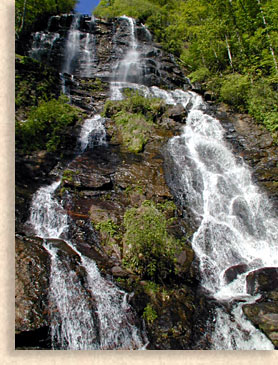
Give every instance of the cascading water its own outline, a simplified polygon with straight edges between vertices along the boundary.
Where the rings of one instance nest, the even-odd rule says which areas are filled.
[[[90,32],[87,32],[85,38],[85,43],[83,47],[83,49],[80,61],[80,72],[82,77],[91,77],[93,71],[96,63],[97,62],[96,49],[96,45],[95,36],[92,32],[92,29],[94,25],[95,21],[95,20],[94,16],[91,17],[90,26]]]
[[[69,31],[67,40],[65,48],[64,59],[64,64],[62,70],[63,74],[64,73],[72,74],[74,69],[74,63],[80,51],[80,39],[81,33],[79,30],[80,19],[80,15],[76,15],[73,19],[71,27]]]
[[[140,54],[138,51],[138,45],[135,34],[135,20],[129,17],[123,16],[120,19],[128,22],[130,31],[129,47],[127,52],[124,58],[118,62],[114,68],[113,75],[114,73],[113,79],[114,79],[110,86],[111,88],[111,100],[117,100],[118,98],[119,88],[125,87],[129,87],[129,82],[133,82],[136,83],[140,82],[140,79],[142,72],[139,61]]]
[[[85,120],[82,127],[79,138],[81,152],[84,152],[88,145],[91,149],[95,144],[98,145],[105,145],[106,143],[106,133],[104,123],[105,123],[105,119],[98,114],[96,115],[95,115],[91,118]]]
[[[228,285],[224,276],[226,270],[233,266],[244,263],[249,266],[249,272],[262,267],[278,265],[278,220],[272,213],[271,204],[252,182],[250,171],[242,161],[238,161],[225,143],[224,136],[224,130],[218,120],[211,117],[204,112],[205,106],[200,97],[195,100],[188,117],[182,135],[170,140],[168,146],[169,153],[181,172],[176,184],[180,186],[182,193],[180,199],[186,196],[186,203],[190,208],[199,223],[199,227],[193,237],[192,246],[199,260],[202,279],[202,286],[207,290],[218,300],[230,301],[240,298],[252,301],[246,290],[245,280],[247,273],[240,275]],[[244,319],[240,306],[235,306],[232,319],[219,308],[216,312],[216,322],[213,340],[215,349],[272,349],[273,347],[269,340]]]
[[[206,114],[206,106],[201,97],[194,93],[180,90],[168,91],[162,90],[157,87],[148,87],[140,84],[141,73],[139,47],[136,36],[134,19],[126,17],[120,18],[128,23],[130,32],[129,48],[122,60],[118,62],[113,71],[115,79],[111,83],[111,99],[118,100],[123,98],[123,89],[127,87],[137,90],[147,97],[160,97],[169,105],[182,104],[189,112],[182,135],[171,139],[167,146],[168,152],[177,168],[174,184],[178,186],[176,198],[190,208],[198,227],[192,239],[192,245],[200,264],[201,284],[213,297],[221,302],[235,303],[237,299],[241,299],[241,304],[233,304],[231,313],[226,312],[220,307],[215,310],[214,331],[212,335],[213,349],[274,349],[269,340],[246,320],[241,309],[242,305],[256,300],[246,293],[246,277],[248,272],[267,266],[278,266],[278,219],[272,212],[270,203],[252,182],[250,171],[241,160],[237,160],[227,145],[224,138],[224,130],[218,120]],[[52,263],[50,301],[53,305],[52,332],[53,343],[57,343],[59,348],[76,349],[134,349],[143,347],[143,341],[135,326],[131,310],[126,301],[126,294],[101,277],[94,262],[80,254],[67,237],[67,228],[71,221],[53,195],[61,182],[57,182],[40,189],[34,196],[30,220],[37,234],[44,238],[59,238],[64,240],[80,259],[80,264],[86,269],[88,285],[91,297],[86,294],[75,272],[63,264],[57,247],[47,243],[45,247],[50,254]],[[65,50],[65,60],[63,72],[72,73],[74,61],[78,54],[85,64],[82,70],[84,76],[89,76],[94,59],[92,55],[93,35],[86,34],[83,52],[80,53],[81,33],[78,29],[79,17],[74,17]],[[80,149],[83,153],[88,146],[105,143],[104,119],[97,115],[85,121],[80,136]],[[244,263],[249,269],[228,284],[225,278],[225,273],[229,268]],[[94,301],[95,315],[92,309],[92,297]],[[97,139],[91,139],[92,130]]]
[[[54,33],[36,32],[33,37],[33,41],[31,49],[29,53],[30,57],[31,57],[39,61],[43,61],[45,57],[48,61],[51,56],[52,50],[56,42],[60,38],[60,34],[58,33]]]
[[[62,206],[56,199],[54,194],[60,185],[60,180],[48,186],[40,188],[33,197],[31,208],[30,222],[36,234],[45,239],[45,247],[51,256],[51,268],[49,294],[52,344],[54,348],[74,350],[105,349],[138,349],[143,348],[143,340],[137,328],[134,324],[135,320],[131,309],[126,300],[126,294],[120,290],[112,283],[102,278],[95,263],[90,259],[81,255],[68,238],[68,227],[71,223],[69,218]],[[86,270],[89,291],[84,288],[76,272],[72,270],[70,266],[59,254],[59,248],[47,241],[49,239],[63,239],[65,243],[80,260],[80,266]],[[98,144],[105,144],[103,125],[100,120],[104,121],[100,116],[96,116],[85,123],[86,131],[81,131],[81,144],[84,151],[89,143],[89,134],[93,132],[97,137]],[[87,130],[89,124],[91,129]]]

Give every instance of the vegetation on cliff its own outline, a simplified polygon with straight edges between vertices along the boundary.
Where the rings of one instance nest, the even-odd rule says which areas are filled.
[[[137,92],[126,90],[125,95],[125,99],[121,101],[114,101],[108,100],[105,105],[103,113],[103,116],[110,117],[115,123],[120,134],[123,145],[131,152],[135,152],[136,153],[141,152],[144,146],[147,142],[151,134],[152,129],[155,123],[165,110],[165,102],[158,98],[146,98]]]
[[[102,0],[95,11],[95,15],[101,17],[112,17],[124,15],[132,16],[147,24],[159,42],[161,42],[165,49],[173,53],[180,61],[187,71],[192,82],[202,83],[202,88],[212,91],[213,97],[229,104],[237,110],[250,113],[257,121],[265,125],[277,141],[278,125],[278,105],[277,101],[278,71],[277,51],[278,47],[278,0],[271,1],[267,0],[172,0],[168,1],[162,0]]]
[[[54,99],[47,101],[42,101],[38,107],[34,107],[30,112],[27,121],[16,122],[16,146],[21,149],[26,153],[35,150],[46,150],[50,152],[58,151],[56,150],[65,146],[67,135],[65,132],[66,127],[73,126],[79,120],[80,112],[74,107],[68,104],[68,97],[61,96],[58,100]]]
[[[15,26],[16,36],[19,37],[21,33],[26,32],[32,28],[34,24],[38,24],[42,20],[47,20],[50,16],[65,13],[71,12],[74,8],[78,0],[39,0],[41,1],[33,0],[15,0]]]

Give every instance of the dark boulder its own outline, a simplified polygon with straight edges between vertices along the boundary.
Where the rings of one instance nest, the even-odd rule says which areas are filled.
[[[268,267],[266,268],[262,268],[252,272],[248,274],[247,279],[247,292],[252,295],[261,294],[265,293],[266,292],[277,291],[278,289],[278,268]]]
[[[224,279],[225,279],[227,283],[229,283],[236,279],[238,275],[239,275],[247,271],[248,271],[249,268],[247,264],[242,263],[231,267],[226,270],[224,274]]]

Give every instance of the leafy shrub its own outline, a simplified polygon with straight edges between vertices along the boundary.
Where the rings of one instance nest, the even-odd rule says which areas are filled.
[[[248,96],[248,112],[259,122],[265,125],[265,126],[272,134],[276,143],[278,140],[278,94],[271,82],[266,79],[261,79],[253,84],[249,91]]]
[[[239,109],[245,109],[247,97],[248,90],[250,86],[247,76],[243,76],[239,74],[231,74],[226,76],[222,84],[220,92],[220,96],[223,101]]]
[[[42,101],[38,107],[33,107],[26,122],[16,122],[16,145],[17,149],[27,152],[38,150],[43,150],[45,149],[52,152],[64,146],[66,141],[65,129],[70,126],[72,126],[80,119],[80,113],[78,109],[66,103],[68,100],[66,96],[61,96],[58,100],[54,99],[49,101]]]
[[[211,72],[210,71],[209,69],[205,67],[202,67],[198,69],[190,74],[189,77],[192,83],[193,82],[203,82],[209,77]]]
[[[124,265],[129,268],[141,276],[155,281],[156,280],[163,282],[167,275],[174,270],[175,257],[175,253],[181,249],[181,242],[171,236],[167,232],[167,220],[165,216],[156,206],[152,201],[146,201],[138,208],[132,208],[126,211],[124,218],[124,222],[125,232],[123,240],[124,244]]]
[[[110,219],[107,220],[102,222],[101,222],[95,225],[96,230],[100,231],[102,234],[106,234],[110,237],[113,237],[117,235],[119,230],[119,226]]]
[[[157,319],[158,316],[155,310],[149,302],[145,308],[144,307],[143,317],[146,321],[147,322],[151,324],[153,323],[155,319]]]

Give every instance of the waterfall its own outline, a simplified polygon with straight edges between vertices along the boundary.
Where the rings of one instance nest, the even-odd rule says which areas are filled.
[[[91,149],[95,144],[100,145],[105,145],[106,143],[106,133],[104,125],[105,121],[104,117],[103,119],[98,113],[97,115],[95,115],[91,118],[85,120],[82,127],[79,138],[81,152],[84,152],[88,146],[89,145]]]
[[[87,32],[85,38],[85,44],[82,53],[80,61],[80,72],[82,77],[90,77],[92,76],[93,68],[95,67],[95,63],[97,62],[96,50],[96,46],[95,35],[91,32],[94,24],[95,20],[94,16],[91,17],[90,26],[90,32]]]
[[[49,293],[51,328],[51,333],[53,348],[74,350],[115,349],[141,349],[144,345],[141,335],[134,323],[135,319],[131,308],[126,300],[126,293],[118,289],[113,283],[102,278],[95,263],[90,259],[83,256],[74,246],[68,236],[68,227],[72,223],[62,206],[55,197],[55,192],[59,187],[62,181],[57,181],[48,186],[40,188],[33,197],[31,206],[30,223],[36,234],[45,240],[44,246],[51,256],[51,267]],[[88,136],[94,132],[96,138],[95,144],[105,144],[103,125],[100,121],[101,117],[97,115],[84,123],[85,128],[81,132],[81,145],[85,150],[89,142]],[[79,266],[85,269],[88,285],[88,290],[84,287],[77,273],[71,268],[70,261],[60,255],[59,244],[55,245],[48,239],[61,239],[71,251],[80,261]]]
[[[253,184],[251,175],[249,170],[242,160],[237,160],[225,142],[224,137],[224,130],[218,120],[204,113],[206,106],[199,97],[194,103],[188,116],[182,135],[171,139],[168,144],[168,150],[180,172],[175,183],[179,186],[182,193],[179,197],[191,210],[199,224],[198,228],[193,237],[192,246],[199,260],[202,279],[202,286],[218,300],[231,301],[239,298],[252,301],[246,290],[245,278],[249,272],[265,266],[278,266],[278,220],[272,211],[271,204],[263,193]],[[216,323],[213,337],[215,349],[273,349],[272,345],[266,337],[245,320],[240,307],[238,304],[233,311],[234,319],[220,309],[215,312]],[[246,273],[240,275],[233,281],[227,284],[224,274],[229,267],[244,263],[250,268]],[[246,334],[243,340],[241,332]]]
[[[128,50],[126,54],[122,60],[118,61],[114,68],[113,72],[114,76],[113,77],[114,81],[110,84],[111,90],[111,99],[115,100],[119,99],[119,88],[128,87],[130,82],[135,83],[139,83],[142,75],[142,71],[141,66],[139,61],[140,55],[138,49],[138,45],[135,33],[135,20],[127,16],[123,16],[119,19],[128,23],[130,35],[129,36],[129,46]]]
[[[52,50],[57,40],[61,38],[59,33],[51,33],[45,32],[39,31],[41,32],[36,32],[33,36],[33,40],[30,52],[29,51],[29,56],[39,61],[49,60],[51,56]]]
[[[81,33],[78,28],[79,28],[80,20],[80,15],[75,15],[73,19],[71,27],[69,31],[68,36],[66,43],[64,57],[64,64],[62,68],[62,72],[65,73],[72,74],[74,70],[74,64],[79,54],[80,48],[80,39]]]
[[[111,100],[119,100],[123,98],[123,89],[128,88],[137,90],[145,96],[162,98],[169,105],[182,104],[189,112],[182,134],[171,139],[167,145],[167,151],[173,162],[177,172],[172,182],[177,199],[185,206],[189,208],[196,222],[197,229],[192,238],[192,246],[198,260],[202,287],[220,303],[230,303],[231,313],[225,312],[222,307],[215,308],[212,338],[213,349],[265,350],[273,349],[272,343],[243,316],[242,306],[247,303],[251,303],[257,300],[248,294],[246,288],[246,278],[249,272],[264,267],[278,266],[278,220],[267,197],[254,185],[250,171],[243,161],[235,157],[225,139],[225,131],[218,120],[207,114],[207,106],[199,95],[181,90],[166,91],[154,86],[150,87],[141,85],[142,71],[140,47],[137,40],[134,19],[124,16],[119,19],[128,25],[128,48],[122,59],[117,62],[113,69],[113,81],[110,85]],[[51,333],[54,347],[66,349],[139,349],[143,347],[143,340],[136,326],[132,311],[126,300],[126,293],[120,290],[112,283],[101,276],[94,261],[82,255],[76,248],[68,236],[68,230],[71,220],[55,197],[55,193],[62,182],[58,181],[37,191],[33,198],[31,209],[30,220],[36,234],[45,239],[45,246],[51,257],[50,287],[49,298],[51,314]],[[64,64],[61,76],[63,85],[63,91],[67,93],[63,72],[71,74],[75,72],[75,65],[81,63],[80,74],[84,77],[90,77],[96,60],[95,39],[93,32],[82,33],[79,29],[80,16],[74,16],[65,47]],[[98,114],[85,120],[79,138],[80,153],[97,145],[105,145],[105,120]],[[38,59],[42,59],[42,52],[44,48],[52,49],[59,35],[39,32],[35,34],[31,54]],[[79,277],[62,254],[58,244],[54,245],[47,239],[61,239],[75,256],[79,266],[85,270],[87,283],[85,288]],[[232,282],[227,282],[225,274],[229,268],[242,264],[247,267],[247,272],[238,275]]]

